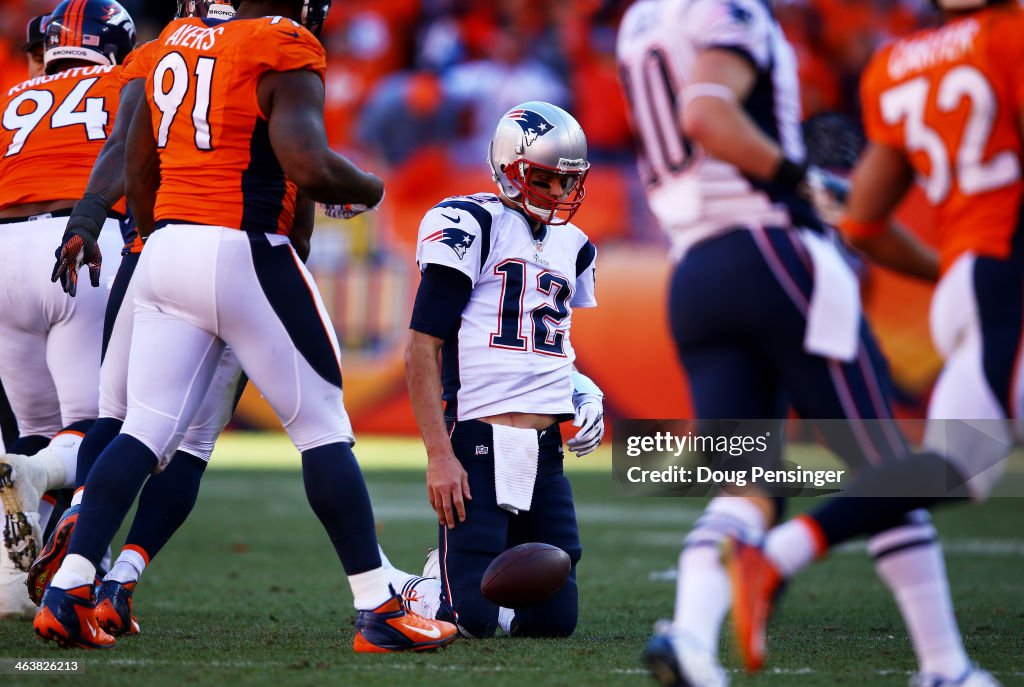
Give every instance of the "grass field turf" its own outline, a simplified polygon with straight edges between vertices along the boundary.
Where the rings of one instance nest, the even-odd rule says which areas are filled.
[[[612,492],[609,451],[567,461],[576,497],[585,554],[579,568],[581,616],[577,634],[568,640],[461,640],[446,651],[428,655],[356,656],[351,651],[353,611],[349,592],[336,557],[304,497],[297,455],[283,435],[231,434],[219,444],[191,518],[146,573],[136,595],[136,611],[144,633],[104,652],[65,651],[34,638],[29,621],[0,621],[0,657],[78,660],[86,672],[73,675],[0,675],[0,685],[356,685],[363,687],[407,685],[569,686],[654,685],[638,661],[655,619],[670,615],[675,586],[671,579],[682,536],[702,508],[702,500],[616,498]],[[772,627],[768,672],[750,678],[729,658],[734,684],[810,687],[829,685],[905,685],[914,665],[912,650],[893,602],[874,574],[862,546],[850,546],[803,574],[791,588]],[[1024,499],[997,497],[982,507],[961,507],[937,514],[959,617],[970,654],[1008,685],[1024,685]],[[382,545],[396,565],[417,572],[437,533],[423,486],[421,446],[417,440],[365,438],[356,447],[370,486]],[[1024,461],[1016,458],[1007,482],[1024,494]],[[798,449],[801,464],[808,465],[816,450]]]

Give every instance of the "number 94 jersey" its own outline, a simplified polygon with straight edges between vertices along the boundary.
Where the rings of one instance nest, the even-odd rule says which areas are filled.
[[[595,306],[595,247],[581,230],[571,224],[546,229],[536,240],[523,214],[504,205],[493,193],[448,198],[428,211],[420,225],[416,259],[422,271],[431,263],[455,269],[469,277],[474,287],[457,330],[442,345],[442,385],[447,417],[466,420],[509,412],[549,414],[565,418],[573,416],[571,370],[575,356],[570,340],[572,308]]]
[[[56,200],[76,200],[84,194],[93,165],[113,126],[119,100],[118,66],[94,65],[66,70],[56,74],[38,77],[18,84],[0,97],[0,181],[0,208]],[[117,209],[123,211],[123,203]]]
[[[145,56],[154,66],[147,78],[146,89],[160,161],[161,182],[156,201],[155,218],[242,229],[246,231],[288,234],[294,214],[296,186],[287,179],[270,145],[267,115],[260,110],[257,97],[257,84],[266,72],[309,70],[323,78],[326,68],[325,50],[307,29],[279,16],[254,19],[234,19],[223,22],[190,18],[172,21],[156,41],[155,52]]]
[[[877,51],[862,77],[861,88],[866,133],[872,142],[902,150],[913,167],[930,205],[935,208],[935,224],[939,231],[941,264],[945,271],[964,251],[999,258],[1009,257],[1021,214],[1021,110],[1024,100],[1024,13],[1016,2],[981,10],[936,29],[919,32]]]

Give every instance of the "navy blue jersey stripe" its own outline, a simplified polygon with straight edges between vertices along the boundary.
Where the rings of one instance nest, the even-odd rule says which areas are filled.
[[[284,173],[270,143],[268,122],[258,118],[251,137],[250,150],[250,162],[248,168],[242,173],[241,186],[243,197],[243,211],[240,229],[249,232],[259,232],[278,233],[278,221],[283,211],[286,192],[286,183]]]
[[[108,300],[105,312],[101,350],[101,364],[104,358],[112,334],[112,330],[126,294],[127,289],[140,257],[142,253],[127,253],[123,255],[108,296]]]
[[[471,214],[477,222],[481,230],[481,244],[480,271],[482,272],[488,258],[491,245],[491,230],[492,218],[489,212],[477,204],[471,201],[449,200],[445,200],[434,207],[443,208],[453,208],[462,210]]]
[[[332,325],[321,317],[309,285],[302,274],[293,252],[289,244],[273,246],[264,233],[250,233],[250,245],[254,268],[264,294],[275,313],[284,326],[293,344],[310,366],[327,382],[341,388],[342,384],[341,370],[327,327]]]
[[[589,241],[579,250],[576,262],[576,277],[580,276],[593,262],[596,256],[596,246]]]

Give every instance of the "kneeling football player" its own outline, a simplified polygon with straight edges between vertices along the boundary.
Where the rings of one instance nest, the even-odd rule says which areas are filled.
[[[427,481],[430,503],[438,515],[440,600],[416,608],[456,622],[464,636],[491,637],[498,625],[514,636],[569,636],[576,627],[578,599],[575,572],[581,549],[570,484],[564,473],[560,422],[574,418],[581,431],[567,445],[580,456],[595,450],[604,435],[602,393],[590,380],[574,370],[570,330],[573,307],[595,307],[595,247],[581,230],[568,222],[584,199],[584,183],[589,167],[585,134],[570,114],[546,102],[527,102],[503,115],[489,148],[489,163],[500,192],[447,198],[428,211],[420,225],[417,255],[421,278],[413,312],[405,363],[410,396],[428,455]],[[502,609],[482,596],[479,586],[485,569],[502,551],[526,541],[555,545],[569,554],[573,570],[562,589],[544,602],[519,609]],[[414,596],[423,601],[423,588]]]

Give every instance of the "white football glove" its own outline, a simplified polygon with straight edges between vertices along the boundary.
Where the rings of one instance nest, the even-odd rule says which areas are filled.
[[[804,184],[805,192],[821,219],[828,225],[837,226],[846,209],[846,201],[849,193],[850,181],[842,176],[833,173],[818,167],[813,166],[808,169]]]
[[[344,204],[318,204],[327,216],[333,219],[340,219],[347,220],[352,218],[365,212],[377,210],[383,202],[383,195],[376,205],[370,206],[363,204],[354,203]]]
[[[580,403],[575,408],[574,426],[580,428],[577,434],[567,442],[567,447],[580,458],[594,451],[601,443],[605,430],[603,419],[603,407],[602,396],[588,395],[581,396]]]

